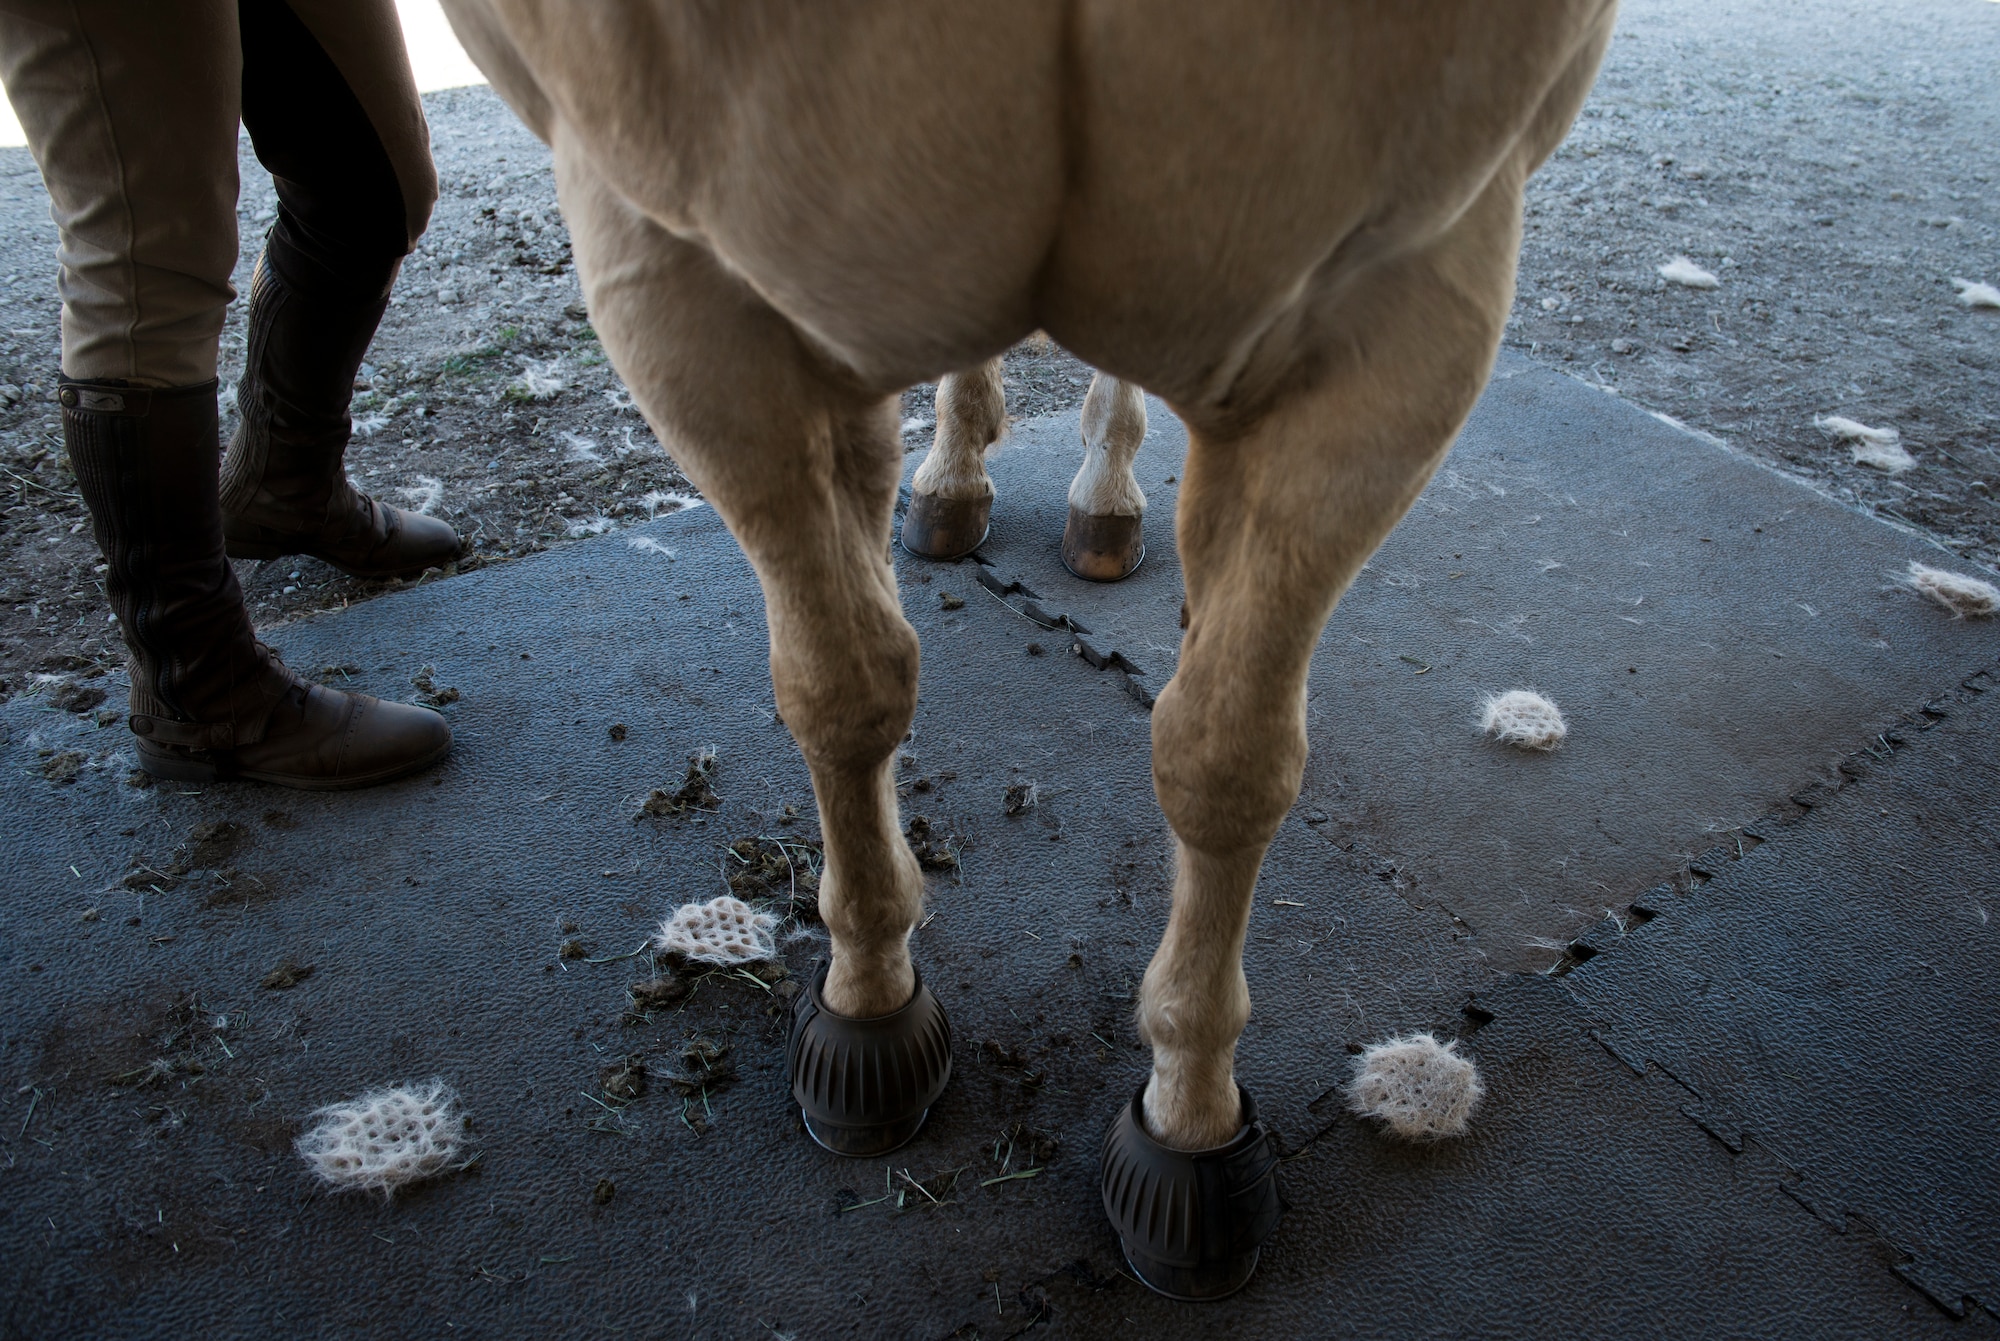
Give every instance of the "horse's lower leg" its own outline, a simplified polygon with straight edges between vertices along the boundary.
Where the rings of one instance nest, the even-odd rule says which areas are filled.
[[[1068,491],[1068,513],[1061,550],[1064,563],[1074,574],[1098,581],[1115,581],[1131,573],[1143,558],[1142,520],[1147,501],[1132,471],[1132,463],[1145,436],[1147,422],[1143,395],[1137,386],[1098,372],[1094,377],[1082,407],[1080,423],[1085,449],[1083,462]]]
[[[926,558],[956,559],[976,548],[986,535],[995,491],[984,465],[984,451],[1000,438],[1006,421],[1001,361],[996,358],[969,371],[949,374],[940,381],[936,398],[937,421],[933,445],[911,480],[912,501],[900,535],[905,548]]]

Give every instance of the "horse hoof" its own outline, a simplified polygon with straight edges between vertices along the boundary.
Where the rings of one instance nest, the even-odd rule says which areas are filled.
[[[1065,567],[1076,577],[1099,582],[1114,582],[1128,576],[1140,566],[1145,556],[1141,516],[1108,515],[1095,517],[1072,506],[1069,510],[1062,541],[1061,557]]]
[[[911,1001],[888,1015],[863,1019],[841,1016],[828,1009],[822,999],[828,966],[820,965],[809,991],[797,997],[787,1051],[793,1098],[800,1104],[808,1134],[825,1150],[845,1157],[866,1158],[887,1154],[914,1138],[951,1074],[950,1027],[943,1008],[918,975]]]
[[[900,531],[900,543],[913,555],[941,561],[956,561],[978,548],[988,534],[993,499],[991,495],[975,500],[958,500],[914,492]]]
[[[1130,1104],[1121,1110],[1106,1135],[1101,1163],[1101,1190],[1104,1208],[1119,1236],[1124,1258],[1135,1276],[1155,1292],[1177,1300],[1198,1301],[1228,1297],[1247,1283],[1256,1268],[1263,1242],[1276,1230],[1282,1209],[1276,1177],[1277,1153],[1247,1090],[1240,1089],[1243,1125],[1231,1142],[1205,1151],[1178,1151],[1159,1144],[1144,1129],[1142,1084]]]

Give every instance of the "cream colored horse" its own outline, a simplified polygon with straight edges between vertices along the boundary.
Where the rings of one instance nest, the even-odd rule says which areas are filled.
[[[1178,841],[1172,913],[1142,985],[1138,1022],[1154,1056],[1142,1114],[1154,1140],[1187,1151],[1226,1143],[1244,1119],[1232,1064],[1250,1004],[1240,954],[1260,862],[1302,779],[1307,663],[1338,597],[1430,478],[1483,387],[1511,304],[1525,179],[1564,136],[1590,85],[1614,21],[1610,0],[1440,0],[1437,4],[1181,0],[735,0],[446,0],[460,39],[513,107],[550,146],[582,282],[603,343],[656,432],[743,545],[766,593],[776,700],[812,771],[828,859],[821,906],[833,942],[825,1005],[856,1019],[897,1011],[915,990],[909,943],[923,884],[899,823],[891,762],[916,705],[919,649],[886,558],[900,466],[898,393],[941,375],[939,447],[917,477],[918,493],[964,498],[992,490],[977,456],[1003,423],[995,356],[1038,328],[1100,370],[1084,407],[1100,466],[1072,501],[1117,516],[1144,388],[1165,400],[1189,428],[1175,537],[1188,593],[1183,654],[1153,713],[1155,790]]]

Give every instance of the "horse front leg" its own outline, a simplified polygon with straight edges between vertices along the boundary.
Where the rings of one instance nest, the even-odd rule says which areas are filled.
[[[907,943],[923,904],[921,873],[899,825],[892,759],[915,714],[919,664],[918,637],[903,615],[888,550],[902,457],[894,394],[864,386],[816,354],[789,323],[700,245],[670,235],[613,192],[558,126],[554,139],[558,184],[590,310],[608,352],[658,436],[740,541],[764,592],[775,700],[812,774],[826,858],[818,905],[831,939],[831,959],[800,1000],[791,1043],[793,1088],[816,1140],[842,1155],[879,1155],[912,1137],[950,1074],[949,1032],[942,1009],[916,974]]]

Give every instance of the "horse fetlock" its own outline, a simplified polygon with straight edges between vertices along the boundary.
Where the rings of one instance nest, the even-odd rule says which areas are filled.
[[[1241,1124],[1241,1101],[1234,1075],[1232,1053],[1180,1055],[1156,1049],[1153,1071],[1144,1095],[1143,1108],[1147,1132],[1163,1145],[1180,1150],[1206,1150],[1229,1142]]]
[[[897,1010],[909,1001],[915,988],[915,977],[905,938],[897,937],[893,948],[867,954],[844,949],[836,936],[834,953],[827,975],[823,996],[827,1006],[839,1015],[860,1019],[877,1018]]]

